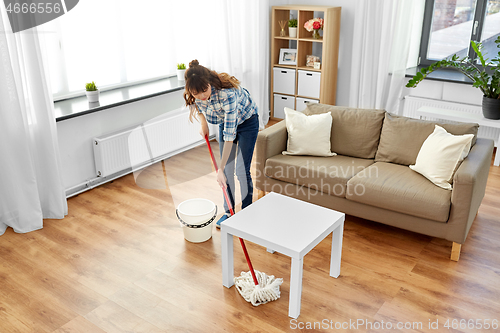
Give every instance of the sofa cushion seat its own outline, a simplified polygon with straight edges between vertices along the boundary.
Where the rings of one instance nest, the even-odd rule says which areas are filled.
[[[345,156],[340,155],[329,157],[299,156],[274,155],[266,160],[265,169],[265,175],[271,178],[297,185],[306,187],[313,191],[319,191],[323,193],[340,197],[345,197],[347,181],[364,169],[374,163],[372,159],[364,159]],[[286,193],[286,189],[282,189],[281,193]]]
[[[345,198],[358,202],[394,211],[443,223],[447,222],[449,216],[451,201],[451,191],[441,188],[435,185],[423,176],[415,172],[406,166],[383,162],[377,162],[359,173],[348,181],[348,185]]]

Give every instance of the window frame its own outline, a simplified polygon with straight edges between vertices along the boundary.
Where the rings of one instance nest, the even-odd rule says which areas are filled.
[[[432,21],[435,0],[426,0],[425,3],[421,42],[420,47],[418,65],[421,66],[428,66],[440,60],[427,58]],[[470,45],[470,41],[473,40],[477,42],[481,41],[481,37],[485,18],[488,0],[477,0],[473,21],[473,28],[470,35],[468,51],[468,56],[471,60],[475,60],[477,56]]]

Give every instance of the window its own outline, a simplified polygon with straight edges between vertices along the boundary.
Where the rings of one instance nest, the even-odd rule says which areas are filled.
[[[498,52],[496,45],[494,41],[500,34],[500,0],[426,0],[424,19],[422,33],[422,40],[420,50],[420,64],[427,66],[434,62],[448,57],[454,54],[461,56],[468,56],[474,60],[475,54],[470,45],[471,40],[482,42],[484,47],[483,53],[490,59],[495,57]]]
[[[203,62],[207,56],[211,36],[206,29],[207,21],[211,24],[214,11],[213,4],[204,0],[167,1],[145,0],[139,2],[131,0],[81,0],[74,9],[57,19],[44,24],[42,38],[48,65],[48,69],[54,101],[84,94],[85,83],[95,81],[98,87],[104,90],[174,75],[176,71],[176,63],[186,63],[196,58]],[[186,12],[186,6],[198,9]]]

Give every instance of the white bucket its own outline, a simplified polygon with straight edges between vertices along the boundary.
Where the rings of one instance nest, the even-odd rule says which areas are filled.
[[[184,201],[179,204],[176,211],[178,218],[182,225],[184,236],[186,240],[195,243],[203,242],[209,240],[212,236],[212,223],[217,214],[217,206],[211,201],[206,199],[198,198]]]

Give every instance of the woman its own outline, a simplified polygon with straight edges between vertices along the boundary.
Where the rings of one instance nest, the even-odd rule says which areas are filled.
[[[252,204],[253,184],[250,172],[250,167],[259,127],[258,109],[247,90],[240,87],[240,83],[236,78],[225,73],[218,73],[201,66],[197,60],[192,60],[185,74],[185,87],[184,98],[190,109],[190,119],[198,117],[201,124],[200,133],[203,137],[209,133],[208,123],[219,125],[219,146],[221,154],[220,168],[217,175],[217,181],[221,187],[226,187],[233,208],[235,205],[234,193],[235,187],[234,174],[236,174],[240,184],[242,203],[242,209]],[[217,222],[216,226],[220,229],[220,224],[231,215],[227,205],[224,201],[225,213]]]

